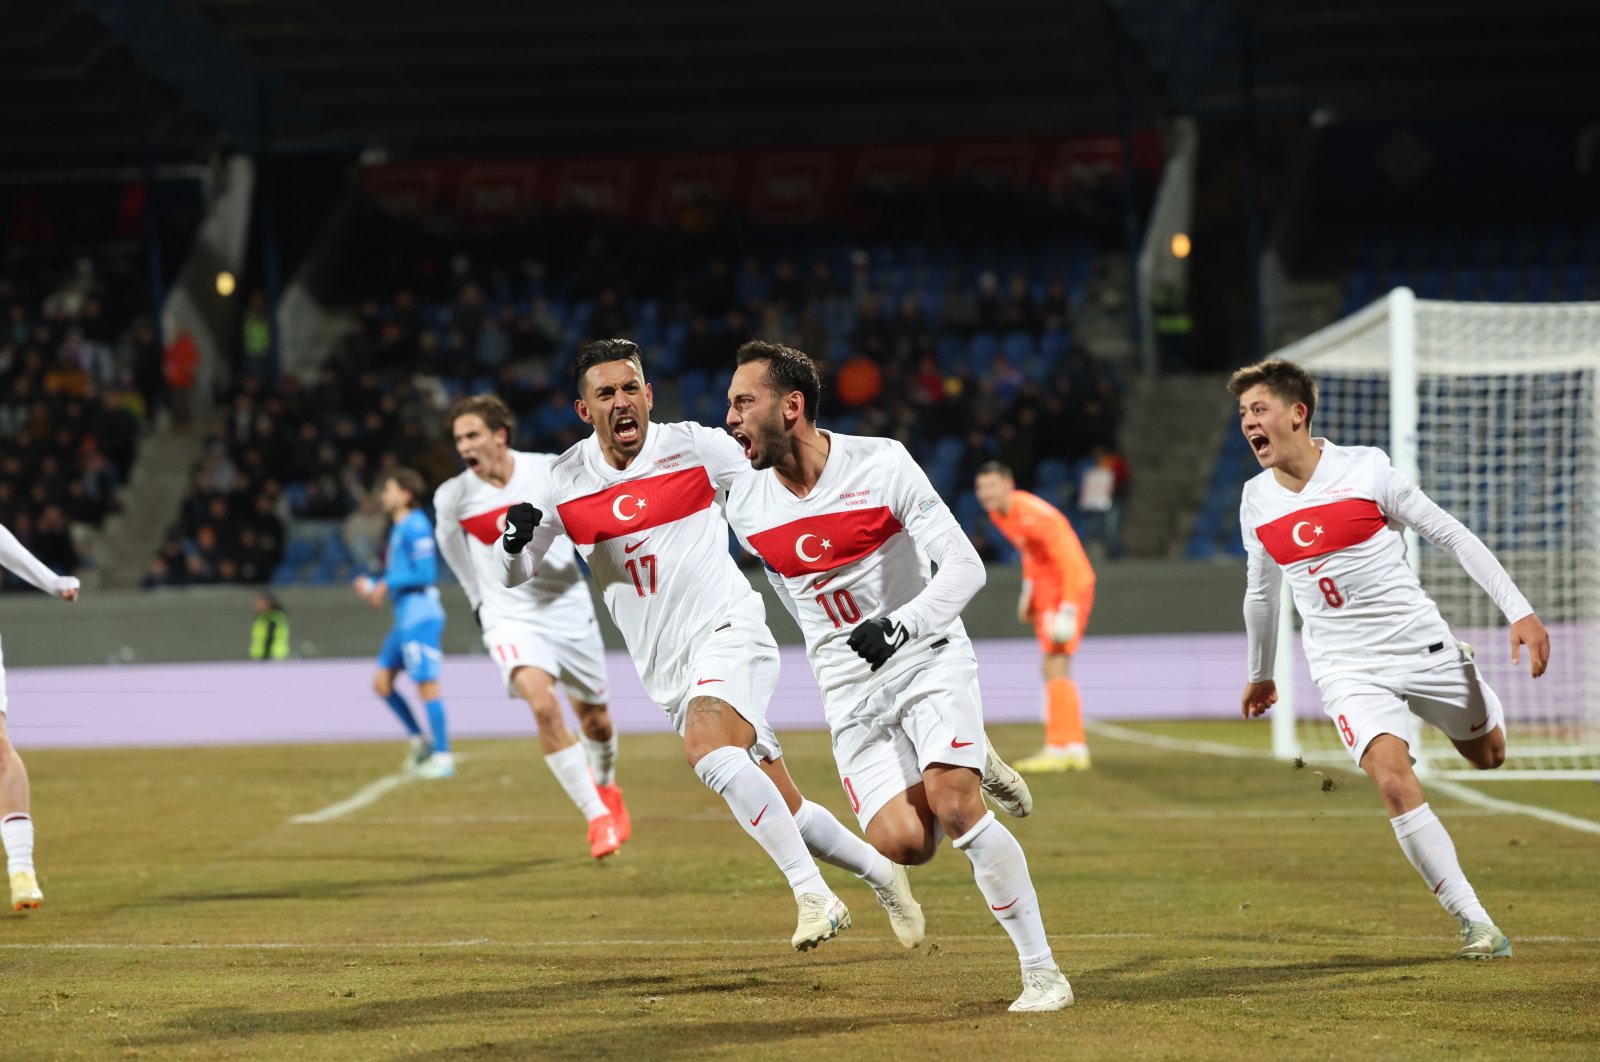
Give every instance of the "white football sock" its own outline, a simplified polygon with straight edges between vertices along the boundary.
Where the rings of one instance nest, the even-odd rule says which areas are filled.
[[[612,735],[603,741],[596,741],[580,733],[579,737],[586,754],[590,770],[597,785],[612,785],[615,781],[615,767],[618,745],[617,735],[614,730]]]
[[[797,899],[808,892],[831,896],[832,892],[823,879],[779,790],[743,749],[724,745],[710,752],[695,764],[694,771],[710,789],[724,798],[747,833],[758,842],[784,874]]]
[[[893,863],[862,839],[853,833],[825,808],[805,799],[794,819],[808,850],[818,859],[851,872],[875,889],[885,887],[893,881]]]
[[[1477,922],[1492,922],[1459,864],[1455,848],[1447,830],[1432,811],[1428,802],[1419,807],[1390,820],[1399,844],[1408,859],[1447,911],[1459,919]]]
[[[17,813],[5,817],[0,823],[0,835],[7,857],[7,876],[20,871],[33,871],[34,826],[30,816],[24,813]]]
[[[1023,969],[1055,967],[1023,849],[991,810],[963,836],[952,841],[956,848],[965,852],[974,867],[976,881],[992,912],[1013,941]]]
[[[582,748],[575,744],[544,757],[546,763],[570,798],[590,822],[610,813],[600,797],[594,780],[590,774],[587,759]]]

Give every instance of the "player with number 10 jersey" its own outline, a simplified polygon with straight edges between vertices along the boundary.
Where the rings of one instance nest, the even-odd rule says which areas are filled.
[[[902,944],[913,948],[923,936],[923,920],[901,869],[848,831],[825,808],[804,799],[790,777],[766,714],[778,677],[778,648],[766,626],[763,601],[734,563],[718,495],[749,468],[739,448],[726,433],[691,423],[651,423],[653,398],[636,344],[614,338],[586,345],[576,362],[579,416],[596,430],[552,462],[540,485],[508,513],[502,560],[507,586],[533,578],[558,535],[569,537],[586,560],[650,697],[662,707],[685,742],[685,755],[703,782],[724,798],[743,826],[785,875],[799,907],[793,946],[807,951],[852,925],[850,912],[821,877],[815,857],[851,870],[873,887]]]

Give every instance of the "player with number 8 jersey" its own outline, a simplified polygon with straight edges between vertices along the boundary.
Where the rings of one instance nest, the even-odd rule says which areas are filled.
[[[802,629],[824,704],[842,783],[869,841],[897,863],[925,863],[935,855],[942,832],[970,859],[981,893],[1018,951],[1024,991],[1009,1009],[1020,1012],[1056,1011],[1073,1003],[1072,989],[1053,958],[1023,851],[1015,838],[983,804],[983,777],[993,758],[984,730],[976,657],[959,615],[986,579],[976,551],[923,472],[898,441],[837,434],[815,427],[820,381],[815,365],[804,352],[756,340],[741,346],[729,393],[727,424],[755,471],[734,481],[727,503],[728,520],[743,544],[766,563],[769,578]]]
[[[872,885],[901,943],[912,948],[923,938],[923,920],[901,869],[850,832],[821,806],[804,799],[790,777],[766,713],[778,676],[778,648],[766,626],[763,601],[734,563],[718,495],[749,467],[729,435],[694,423],[651,423],[653,398],[636,344],[614,338],[586,345],[577,358],[578,414],[595,432],[559,456],[509,515],[501,559],[508,587],[535,577],[560,535],[570,539],[588,563],[649,695],[668,715],[699,778],[727,801],[740,822],[784,874],[795,895],[800,917],[791,943],[804,952],[851,926],[850,912],[820,876],[815,857],[850,870]]]
[[[1402,528],[1409,527],[1453,556],[1492,598],[1509,621],[1513,663],[1527,645],[1534,679],[1543,674],[1549,658],[1549,635],[1506,571],[1482,541],[1405,479],[1380,449],[1339,446],[1309,434],[1318,391],[1310,374],[1292,361],[1273,359],[1239,369],[1228,383],[1237,401],[1241,428],[1263,471],[1244,486],[1239,518],[1248,561],[1244,614],[1249,646],[1249,679],[1240,704],[1246,718],[1262,715],[1277,699],[1274,677],[1280,587],[1285,576],[1304,622],[1302,644],[1328,714],[1349,754],[1380,790],[1401,848],[1443,907],[1461,923],[1460,958],[1485,959],[1511,955],[1511,942],[1493,923],[1461,868],[1448,832],[1425,801],[1409,749],[1412,715],[1439,727],[1468,761],[1482,770],[1499,767],[1507,754],[1504,717],[1498,698],[1479,673],[1470,648],[1458,642],[1408,564]]]

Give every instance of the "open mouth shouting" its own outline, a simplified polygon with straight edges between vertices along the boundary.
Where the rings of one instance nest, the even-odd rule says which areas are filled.
[[[744,455],[747,460],[753,461],[755,454],[755,449],[753,441],[748,434],[736,429],[730,433],[732,437],[743,449]]]
[[[1267,434],[1260,432],[1250,432],[1246,437],[1259,462],[1264,462],[1270,458],[1272,450],[1271,444]]]
[[[613,434],[618,444],[625,447],[631,447],[638,444],[642,437],[639,420],[633,412],[627,411],[614,414],[611,422]]]

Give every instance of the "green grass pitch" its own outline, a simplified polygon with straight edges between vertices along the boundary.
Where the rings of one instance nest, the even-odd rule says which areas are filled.
[[[619,774],[634,816],[634,840],[601,866],[588,859],[582,823],[545,768],[530,738],[468,742],[455,780],[406,782],[367,806],[325,823],[293,824],[292,817],[342,800],[398,765],[401,745],[29,752],[45,908],[0,920],[0,1058],[752,1058],[1593,1058],[1600,1054],[1600,838],[1534,819],[1435,798],[1480,895],[1515,942],[1515,958],[1483,964],[1450,960],[1455,928],[1400,854],[1371,785],[1351,769],[1324,773],[1096,737],[1092,773],[1035,778],[1036,813],[1011,825],[1027,851],[1057,958],[1073,982],[1079,1003],[1066,1012],[1022,1018],[1004,1010],[1020,988],[1013,951],[976,892],[967,860],[947,846],[911,879],[928,917],[928,942],[912,953],[899,948],[866,886],[829,867],[824,871],[854,912],[856,927],[807,956],[790,950],[794,905],[776,872],[687,767],[670,736],[624,736]],[[822,733],[786,734],[789,766],[805,791],[850,822]],[[1485,785],[1487,794],[1599,819],[1600,791],[1590,782]],[[1182,738],[1264,744],[1267,728],[1236,723],[1148,726]],[[994,739],[1012,757],[1032,750],[1038,728],[996,727]]]

